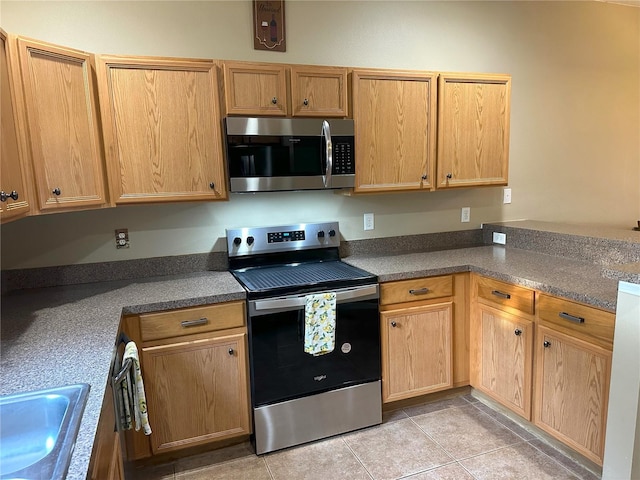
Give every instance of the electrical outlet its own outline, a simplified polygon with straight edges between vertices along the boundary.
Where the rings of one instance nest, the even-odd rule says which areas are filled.
[[[129,248],[130,247],[129,242],[128,229],[116,229],[115,231],[116,247],[118,249],[125,248]]]
[[[466,222],[470,222],[470,207],[463,207],[461,210],[461,222],[466,223]]]
[[[505,233],[493,232],[493,243],[504,245],[506,244],[506,235]]]
[[[511,188],[504,188],[503,193],[503,203],[506,204],[510,204],[512,199]]]
[[[372,213],[365,213],[364,216],[364,230],[374,230],[374,214]]]

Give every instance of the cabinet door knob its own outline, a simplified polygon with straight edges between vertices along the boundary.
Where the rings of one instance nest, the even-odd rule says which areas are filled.
[[[425,174],[424,176],[423,174],[421,178],[423,181],[427,180],[427,175]]]
[[[273,97],[271,101],[273,105],[277,104],[277,98],[275,97]]]
[[[447,173],[446,178],[448,179],[452,179],[452,173]]]
[[[215,184],[214,182],[210,182],[209,186],[211,190],[215,189]]]
[[[543,343],[544,348],[549,348],[551,346],[551,342],[545,340]]]
[[[307,105],[308,107],[309,101],[306,97],[303,101],[303,103],[306,107]]]
[[[515,329],[514,333],[516,336],[520,336],[522,334],[522,330],[520,329]]]
[[[391,326],[395,328],[397,325],[398,324],[394,321],[392,321],[391,324]]]
[[[8,200],[10,198],[14,200],[14,201],[18,200],[19,196],[17,192],[15,190],[8,194],[4,191],[0,191],[0,201],[4,202]]]
[[[57,196],[61,195],[61,190],[57,187],[52,190],[52,193]]]
[[[234,356],[234,350],[233,348],[229,348],[228,353],[228,354],[232,356],[233,354]]]

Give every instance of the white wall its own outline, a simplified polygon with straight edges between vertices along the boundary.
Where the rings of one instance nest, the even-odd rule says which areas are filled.
[[[224,227],[339,219],[344,238],[351,239],[476,228],[483,222],[526,218],[553,221],[600,224],[629,228],[640,219],[640,8],[595,2],[286,1],[287,53],[253,50],[251,1],[32,2],[3,0],[0,4],[0,25],[7,31],[97,53],[174,56],[407,69],[509,73],[513,76],[512,93],[510,184],[514,203],[502,206],[502,188],[485,188],[454,191],[347,197],[327,192],[303,192],[231,196],[230,202],[137,206],[32,217],[1,226],[2,269],[104,261],[224,250]],[[132,248],[115,250],[114,228],[129,228]],[[376,230],[362,231],[362,213],[376,213]],[[471,223],[460,224],[460,207],[471,206]]]

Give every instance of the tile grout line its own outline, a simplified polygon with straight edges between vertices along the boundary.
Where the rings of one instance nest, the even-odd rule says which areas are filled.
[[[575,471],[571,470],[554,458],[545,452],[529,442],[527,442],[530,446],[538,451],[550,459],[576,478],[579,479],[582,477]],[[571,459],[574,464],[575,465],[579,465]],[[585,468],[589,473],[593,473],[591,471]],[[563,453],[564,458],[568,458],[570,457],[566,457]]]
[[[359,457],[353,450],[344,437],[344,433],[343,435],[340,435],[340,438],[358,462],[363,468],[367,474],[372,480],[376,480],[372,473],[368,470]]]
[[[264,454],[261,458],[269,475],[271,479],[272,480],[276,480],[276,478],[272,471],[271,470],[267,461],[266,462],[266,457]]]

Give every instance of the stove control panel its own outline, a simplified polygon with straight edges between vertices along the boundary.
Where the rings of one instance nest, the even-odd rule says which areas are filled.
[[[274,243],[292,241],[301,241],[305,240],[305,230],[294,230],[296,231],[273,232],[267,232],[267,243]]]
[[[322,223],[310,223],[282,226],[226,229],[228,257],[237,257],[268,253],[283,252],[296,250],[339,247],[340,239],[338,222],[326,222]]]

